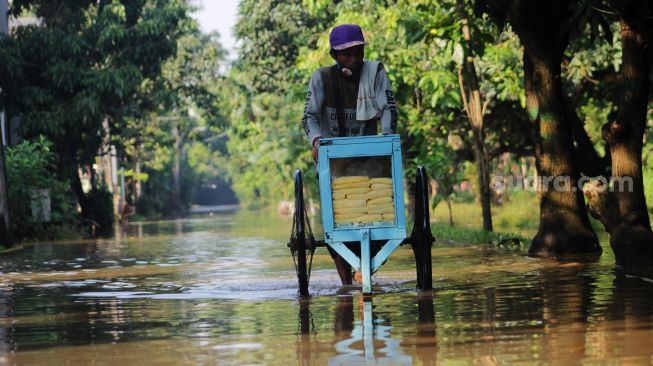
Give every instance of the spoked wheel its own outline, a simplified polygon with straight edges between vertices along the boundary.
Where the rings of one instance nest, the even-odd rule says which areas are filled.
[[[294,175],[295,185],[295,207],[293,221],[293,226],[291,235],[289,245],[295,266],[299,287],[299,295],[304,296],[309,296],[308,287],[314,250],[315,250],[315,243],[311,228],[307,220],[303,195],[303,189],[302,174],[300,170],[296,170]]]
[[[428,186],[428,181],[425,168],[420,165],[417,170],[415,189],[415,204],[414,223],[413,230],[411,234],[411,244],[415,257],[417,277],[417,288],[421,290],[428,290],[432,289],[432,272],[431,249],[432,245],[435,240],[431,232],[430,225]]]

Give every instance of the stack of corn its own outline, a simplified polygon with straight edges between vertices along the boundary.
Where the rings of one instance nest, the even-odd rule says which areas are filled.
[[[393,197],[392,182],[392,178],[372,178],[370,181],[370,187],[371,191],[367,194],[367,214],[378,214],[382,215],[383,221],[395,221],[395,215]]]
[[[345,176],[333,179],[332,187],[334,218],[336,224],[365,223],[384,221],[395,221],[392,185],[392,178],[370,178],[366,176]]]

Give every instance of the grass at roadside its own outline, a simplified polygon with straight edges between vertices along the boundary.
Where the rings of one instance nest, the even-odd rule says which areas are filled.
[[[452,213],[454,226],[449,226],[449,215],[446,204],[443,202],[438,205],[432,214],[432,229],[435,237],[440,240],[478,244],[488,243],[514,245],[513,239],[520,241],[522,245],[528,245],[529,240],[535,235],[539,224],[539,204],[535,193],[529,192],[517,192],[510,196],[509,200],[503,204],[492,206],[493,232],[486,232],[482,230],[482,216],[480,203],[473,202],[453,202],[452,207]]]
[[[449,214],[445,203],[440,203],[432,213],[431,217],[433,222],[432,227],[433,233],[437,240],[459,242],[473,244],[496,244],[510,246],[514,246],[513,238],[521,242],[522,247],[528,248],[530,241],[537,232],[539,224],[539,202],[534,192],[516,192],[511,195],[508,201],[501,205],[492,205],[493,232],[487,233],[482,230],[482,216],[480,203],[473,202],[453,202],[452,207],[454,226],[449,226]],[[598,237],[599,241],[607,245],[608,237],[602,225],[596,220],[590,218],[590,222]]]
[[[431,226],[433,234],[436,239],[436,244],[445,242],[449,243],[482,244],[491,244],[499,246],[507,246],[514,247],[527,245],[530,238],[511,232],[487,232],[481,229],[477,229],[455,226],[451,226],[447,223],[433,223]]]

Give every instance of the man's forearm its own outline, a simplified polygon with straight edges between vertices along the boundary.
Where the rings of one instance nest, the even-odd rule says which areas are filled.
[[[383,134],[391,134],[396,133],[398,114],[397,116],[396,102],[392,90],[391,84],[385,69],[381,67],[378,72],[375,85],[376,102],[381,112],[380,120]]]
[[[392,134],[396,133],[398,116],[397,112],[395,99],[393,94],[391,90],[386,90],[385,93],[387,101],[386,107],[384,108],[383,113],[381,118],[382,132],[385,134]]]
[[[322,135],[319,122],[319,116],[324,99],[322,82],[318,71],[312,77],[309,85],[306,97],[304,111],[302,121],[302,126],[307,136],[309,143],[313,144],[314,140]]]

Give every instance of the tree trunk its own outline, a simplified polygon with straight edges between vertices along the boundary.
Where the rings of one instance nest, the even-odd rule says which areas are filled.
[[[642,155],[643,137],[645,129],[649,91],[649,77],[651,69],[651,63],[646,54],[649,45],[641,29],[632,21],[622,17],[621,22],[622,54],[622,66],[621,79],[623,87],[623,97],[617,118],[604,126],[604,135],[609,146],[612,159],[612,176],[615,180],[614,193],[617,199],[620,216],[629,224],[642,226],[651,231],[649,218],[645,200],[642,171]],[[619,187],[618,181],[626,183],[633,182]]]
[[[172,133],[174,140],[175,157],[173,171],[173,198],[172,206],[176,214],[180,213],[181,209],[181,179],[180,175],[181,163],[181,135],[179,132],[179,128],[176,121],[172,129]]]
[[[535,256],[556,257],[568,254],[589,253],[602,253],[597,238],[591,227],[585,210],[582,191],[577,189],[579,177],[577,165],[574,155],[574,148],[571,129],[564,109],[562,89],[560,64],[562,53],[544,59],[541,52],[536,55],[525,47],[524,59],[525,82],[527,97],[527,107],[536,129],[536,166],[540,180],[540,225],[529,250],[529,254]]]
[[[135,180],[135,187],[133,201],[134,203],[138,201],[142,194],[142,182],[140,178],[141,174],[141,164],[140,159],[136,161],[135,168],[135,173],[137,178]]]
[[[136,204],[140,198],[142,194],[141,168],[141,145],[139,141],[141,138],[137,139],[134,157],[135,163],[135,174],[133,178],[134,186],[134,190],[133,195],[132,204]]]
[[[11,222],[11,212],[9,203],[8,189],[6,175],[6,160],[4,143],[0,140],[0,243],[6,248],[11,248],[14,244]],[[0,113],[4,113],[2,110]]]
[[[522,177],[522,187],[520,187],[524,190],[528,190],[530,186],[530,180],[528,176],[528,171],[527,162],[526,158],[522,157],[521,159],[520,157],[520,169]]]
[[[474,149],[475,159],[478,167],[480,195],[480,202],[482,207],[483,229],[487,231],[493,231],[491,211],[490,191],[489,158],[484,141],[484,115],[486,111],[489,100],[481,101],[481,95],[478,78],[474,63],[474,55],[472,49],[471,33],[470,29],[469,20],[465,7],[465,0],[457,0],[456,10],[461,20],[463,36],[464,40],[463,45],[464,56],[463,65],[459,69],[459,80],[462,97],[466,113],[471,124],[474,137]]]
[[[406,206],[407,215],[406,218],[407,221],[413,221],[414,217],[415,197],[416,192],[415,179],[404,179],[405,188],[408,199]],[[406,147],[414,145],[414,138],[410,134],[406,134],[405,140],[405,144],[402,144],[403,165],[408,167],[408,162],[415,158],[417,155],[413,150]]]
[[[649,92],[649,77],[652,65],[651,60],[650,41],[652,37],[653,25],[651,21],[651,10],[645,1],[634,1],[623,4],[621,11],[622,67],[619,79],[622,86],[620,106],[616,118],[603,126],[603,135],[611,154],[612,175],[610,188],[597,183],[588,184],[584,194],[588,197],[590,211],[604,226],[610,235],[610,243],[615,256],[616,264],[629,270],[650,267],[653,262],[653,236],[645,200],[642,172],[642,149],[646,120]]]
[[[483,229],[487,231],[493,231],[493,227],[491,209],[491,196],[490,187],[489,166],[489,162],[484,144],[482,138],[479,136],[475,136],[475,154],[479,171],[480,196],[480,200],[482,211]]]
[[[82,218],[86,221],[89,222],[94,220],[93,205],[92,200],[87,197],[83,190],[80,177],[79,178],[78,165],[76,159],[71,159],[66,159],[68,164],[64,164],[64,166],[68,167],[69,172],[67,175],[70,179],[73,191],[77,198],[78,204],[80,205]]]
[[[540,200],[540,225],[529,249],[529,256],[559,257],[569,254],[591,253],[600,255],[601,249],[596,236],[589,223],[581,190],[577,189],[579,174],[571,128],[565,109],[561,80],[561,62],[564,51],[567,47],[571,26],[576,20],[577,15],[569,10],[568,2],[561,0],[544,2],[525,0],[511,1],[509,19],[524,48],[524,76],[528,113],[534,125],[536,168],[538,175],[538,196]]]

